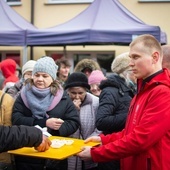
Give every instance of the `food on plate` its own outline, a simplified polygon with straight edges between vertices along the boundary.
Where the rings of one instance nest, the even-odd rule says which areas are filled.
[[[65,145],[72,145],[74,141],[72,140],[65,140]]]
[[[72,145],[74,142],[74,140],[58,139],[54,139],[50,141],[52,142],[51,146],[53,148],[60,148],[65,145]]]

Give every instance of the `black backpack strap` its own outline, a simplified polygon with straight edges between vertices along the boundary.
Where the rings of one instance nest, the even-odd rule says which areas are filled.
[[[0,103],[0,108],[2,105],[3,99],[5,95],[5,94],[4,92],[1,96]]]

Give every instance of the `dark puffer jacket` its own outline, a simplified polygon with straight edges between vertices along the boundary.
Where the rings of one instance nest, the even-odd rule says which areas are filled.
[[[34,127],[30,127],[24,126],[20,125],[22,126],[11,126],[13,127],[5,126],[0,126],[0,153],[6,151],[15,149],[20,148],[25,146],[30,147],[35,146],[35,147],[40,145],[42,141],[42,132],[38,129]]]
[[[117,132],[123,129],[125,125],[127,115],[131,99],[134,96],[131,90],[126,84],[124,79],[117,75],[112,74],[114,75],[109,76],[107,79],[102,81],[100,85],[100,88],[102,91],[99,98],[99,107],[97,115],[96,124],[97,128],[102,131],[103,131],[104,134],[108,134],[113,132]]]
[[[104,134],[109,134],[115,132],[121,131],[124,128],[130,103],[131,100],[134,95],[131,89],[126,85],[125,81],[126,80],[115,74],[113,74],[106,78],[108,79],[102,81],[100,85],[100,88],[102,91],[99,97],[99,106],[97,114],[96,122],[96,126],[99,130],[103,131]],[[98,165],[98,169],[101,170],[119,170],[120,168],[120,161],[116,160],[113,161],[105,163],[99,163]]]

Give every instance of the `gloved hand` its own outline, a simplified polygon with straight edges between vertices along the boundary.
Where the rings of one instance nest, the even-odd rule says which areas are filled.
[[[34,147],[35,149],[36,150],[40,152],[44,152],[44,151],[48,150],[51,144],[51,142],[44,134],[43,137],[42,142],[38,147]]]

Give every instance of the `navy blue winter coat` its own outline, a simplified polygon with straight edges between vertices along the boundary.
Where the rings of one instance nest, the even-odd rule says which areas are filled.
[[[100,85],[100,88],[102,91],[99,97],[99,106],[97,114],[96,123],[97,128],[102,131],[103,131],[104,134],[108,134],[122,130],[124,128],[128,111],[131,100],[134,95],[131,90],[126,84],[124,79],[117,75],[113,74],[106,78],[108,79],[102,81]]]

